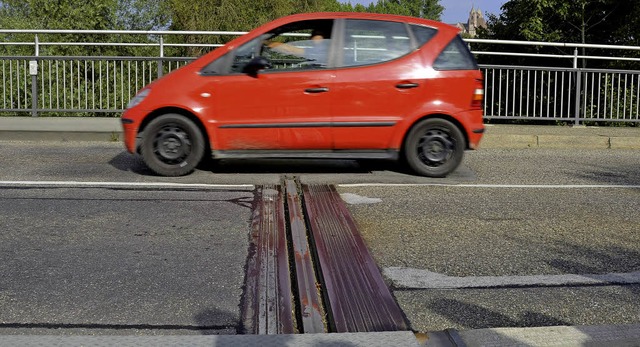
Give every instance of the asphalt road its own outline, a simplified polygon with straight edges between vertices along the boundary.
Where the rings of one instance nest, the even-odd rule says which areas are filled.
[[[379,265],[390,279],[395,294],[415,330],[426,331],[454,328],[462,330],[495,327],[515,327],[573,325],[628,324],[640,322],[640,214],[640,151],[560,150],[487,150],[468,154],[464,165],[476,176],[467,183],[450,185],[444,179],[440,185],[418,186],[381,186],[341,185],[340,192],[380,203],[355,203],[350,208]],[[422,276],[429,284],[417,283]],[[621,278],[633,277],[622,282]]]
[[[418,178],[389,162],[321,161],[231,161],[212,163],[188,177],[166,178],[153,176],[136,157],[126,154],[119,143],[47,142],[0,142],[0,227],[5,230],[0,239],[0,333],[52,333],[51,328],[80,333],[88,331],[108,334],[236,333],[253,195],[251,184],[278,183],[282,174],[299,175],[303,182],[338,184],[380,268],[384,271],[414,330],[470,329],[486,327],[640,323],[640,285],[633,274],[640,271],[640,150],[527,149],[519,150],[490,149],[467,153],[462,167],[447,179]],[[441,287],[420,284],[420,277],[439,276]],[[207,186],[158,187],[158,183],[198,184]],[[104,187],[83,187],[83,182],[113,182]],[[412,282],[403,282],[402,271],[415,271]],[[598,283],[571,282],[572,277],[602,280]],[[610,274],[630,280],[622,284],[610,280]]]
[[[238,327],[243,269],[248,244],[247,231],[251,215],[252,191],[216,191],[202,192],[166,190],[162,191],[56,187],[40,188],[0,189],[0,230],[0,304],[0,334],[66,331],[81,333],[101,331],[105,333],[137,332],[173,334],[235,333]]]
[[[455,328],[461,330],[494,327],[625,324],[638,323],[640,319],[640,219],[637,212],[640,207],[640,188],[514,188],[498,187],[395,187],[362,188],[342,187],[340,191],[383,200],[377,204],[352,205],[351,210],[378,264],[393,281],[396,297],[416,330],[427,331]],[[617,278],[632,273],[635,279],[623,285],[616,283]],[[587,280],[608,274],[611,279],[592,283]],[[414,269],[407,280],[401,270]],[[423,284],[417,281],[421,276],[426,278]],[[572,279],[568,275],[577,275],[580,279]]]

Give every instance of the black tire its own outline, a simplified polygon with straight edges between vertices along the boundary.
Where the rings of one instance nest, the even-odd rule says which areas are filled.
[[[197,126],[190,120],[184,116],[177,114],[165,114],[151,121],[144,131],[141,148],[141,152],[143,160],[148,167],[155,173],[162,176],[182,176],[193,172],[202,159],[205,151],[205,146],[203,134]]]
[[[456,125],[447,120],[436,118],[424,120],[416,124],[410,131],[405,141],[404,150],[404,157],[407,163],[412,170],[421,175],[429,177],[445,177],[456,169],[462,161],[466,144],[463,134]]]

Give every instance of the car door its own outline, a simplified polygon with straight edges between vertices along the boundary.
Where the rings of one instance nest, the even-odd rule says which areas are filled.
[[[330,113],[331,96],[328,87],[333,75],[327,64],[317,57],[326,58],[329,54],[328,50],[314,53],[313,59],[283,50],[284,46],[292,47],[292,51],[309,48],[313,26],[323,25],[331,29],[332,21],[325,20],[320,23],[316,21],[293,23],[257,38],[229,53],[230,67],[226,75],[213,77],[208,87],[214,103],[214,117],[217,124],[217,150],[307,150],[330,149],[332,145],[330,129],[331,118]],[[270,66],[254,73],[245,70],[256,57],[263,57]],[[279,50],[273,49],[279,45]]]
[[[334,102],[332,110],[333,116],[333,136],[335,149],[388,149],[397,124],[428,98],[423,60],[415,48],[406,24],[398,22],[347,19],[344,23],[344,30],[341,61],[342,68],[337,69],[335,82],[332,91]]]

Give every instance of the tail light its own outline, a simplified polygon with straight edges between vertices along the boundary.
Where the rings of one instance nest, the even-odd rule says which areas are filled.
[[[474,91],[472,99],[471,108],[476,109],[481,109],[483,108],[484,94],[484,90],[481,85],[475,88]]]

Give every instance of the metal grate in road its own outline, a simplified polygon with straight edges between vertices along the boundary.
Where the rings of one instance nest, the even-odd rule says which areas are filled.
[[[301,185],[294,179],[285,179],[281,186],[259,187],[252,229],[252,243],[248,261],[243,316],[247,334],[274,334],[293,333],[405,331],[409,329],[403,313],[393,297],[345,205],[334,187],[329,185]]]
[[[321,295],[318,289],[312,256],[313,249],[309,244],[305,222],[305,217],[299,192],[299,187],[296,181],[288,178],[285,182],[287,197],[287,207],[291,237],[296,279],[297,294],[302,331],[305,333],[321,333],[326,331]]]
[[[290,334],[296,332],[292,315],[293,301],[288,267],[289,263],[286,241],[287,239],[285,225],[284,206],[280,190],[275,186],[257,187],[256,205],[253,213],[251,242],[246,272],[245,294],[243,304],[243,318],[244,332],[250,334]]]
[[[303,187],[306,210],[318,257],[323,279],[323,287],[328,298],[329,311],[331,315],[332,330],[336,332],[359,332],[408,330],[404,315],[385,283],[376,264],[357,229],[356,225],[335,187],[328,185],[310,185]]]

